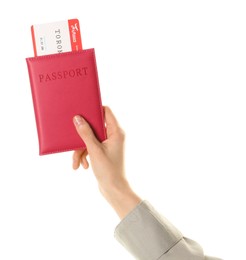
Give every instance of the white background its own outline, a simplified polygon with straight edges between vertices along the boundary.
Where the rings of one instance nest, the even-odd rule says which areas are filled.
[[[80,22],[84,49],[94,47],[96,52],[103,104],[111,107],[126,133],[127,175],[136,192],[144,199],[148,200],[187,236],[199,242],[203,247],[206,254],[229,259],[245,259],[245,201],[246,193],[244,177],[246,170],[246,93],[245,89],[246,53],[246,8],[243,1],[232,0],[180,1],[91,1],[24,1],[5,1],[0,10],[0,49],[1,53],[0,64],[0,260],[28,260],[133,259],[113,238],[114,227],[118,224],[117,216],[100,195],[92,171],[72,170],[71,152],[39,157],[36,129],[29,82],[25,58],[33,55],[30,26],[34,24],[77,18]]]

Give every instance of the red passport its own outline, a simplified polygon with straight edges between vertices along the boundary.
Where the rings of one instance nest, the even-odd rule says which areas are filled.
[[[98,139],[102,141],[106,139],[106,135],[103,114],[98,76],[94,49],[88,49],[79,51],[48,55],[29,58],[26,59],[27,63],[31,88],[34,109],[39,143],[39,154],[41,155],[85,148],[85,144],[81,139],[77,133],[72,120],[75,115],[81,115],[88,121]]]

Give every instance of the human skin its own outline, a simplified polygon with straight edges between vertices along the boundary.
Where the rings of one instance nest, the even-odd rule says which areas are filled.
[[[104,114],[107,138],[104,142],[99,142],[87,121],[79,115],[76,115],[73,120],[77,132],[86,145],[86,149],[73,151],[73,169],[77,170],[81,164],[84,169],[89,169],[89,163],[87,159],[89,155],[91,168],[98,182],[98,186],[101,193],[116,212],[121,220],[140,203],[141,199],[132,189],[127,180],[125,172],[124,152],[125,134],[113,113],[109,107],[105,106],[104,109]]]

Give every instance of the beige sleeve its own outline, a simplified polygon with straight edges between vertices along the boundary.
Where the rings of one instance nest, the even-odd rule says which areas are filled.
[[[115,230],[115,237],[136,259],[143,260],[195,260],[218,260],[220,259],[205,257],[203,251],[199,244],[192,240],[184,237],[167,219],[162,216],[146,201],[142,201],[139,205],[122,220]]]

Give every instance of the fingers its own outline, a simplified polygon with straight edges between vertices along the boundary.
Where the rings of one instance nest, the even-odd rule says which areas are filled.
[[[112,134],[120,129],[120,126],[115,116],[109,107],[105,106],[104,107],[105,122],[106,124],[107,135],[109,138]]]
[[[74,151],[73,156],[73,169],[76,170],[79,168],[80,164],[82,165],[84,169],[88,169],[89,168],[89,164],[87,158],[86,158],[88,154],[87,150],[85,149],[81,150],[78,150]]]
[[[73,118],[73,120],[74,124],[79,135],[82,139],[86,145],[88,151],[92,151],[100,146],[100,143],[95,136],[90,126],[83,117],[82,117],[78,115]]]
[[[84,169],[88,169],[89,168],[89,164],[87,158],[88,153],[87,150],[85,150],[81,157],[81,161],[80,159],[81,163],[81,165],[82,165]]]
[[[74,151],[73,156],[73,169],[75,170],[79,168],[81,160],[81,157],[85,150],[85,149],[83,150],[78,150]]]

